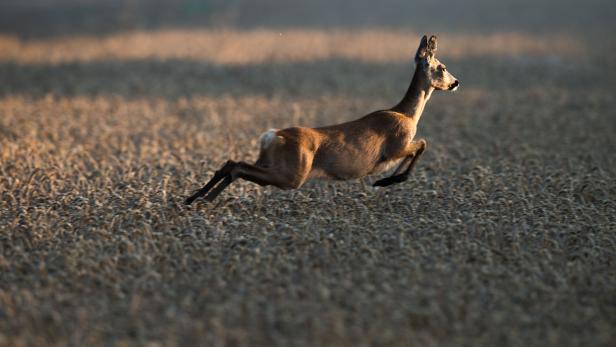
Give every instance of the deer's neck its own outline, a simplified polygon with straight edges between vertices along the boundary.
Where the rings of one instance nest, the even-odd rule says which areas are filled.
[[[410,85],[403,99],[395,106],[391,110],[402,113],[409,117],[416,123],[418,122],[423,112],[424,108],[434,89],[424,78],[420,77],[421,76],[416,70],[415,72]]]

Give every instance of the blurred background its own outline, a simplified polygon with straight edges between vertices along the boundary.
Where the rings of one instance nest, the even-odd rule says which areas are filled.
[[[569,0],[557,1],[415,1],[387,0],[376,3],[369,1],[317,1],[169,0],[5,0],[0,5],[0,72],[5,82],[0,88],[0,94],[57,95],[69,94],[96,95],[113,93],[127,97],[143,95],[171,97],[210,94],[298,94],[373,93],[369,88],[357,88],[357,80],[369,85],[376,70],[391,80],[380,88],[387,98],[398,97],[408,81],[387,73],[407,74],[418,39],[423,33],[437,33],[441,38],[440,57],[459,59],[457,71],[465,85],[489,87],[486,70],[473,69],[473,78],[469,80],[467,65],[481,61],[498,66],[510,85],[520,87],[529,76],[519,69],[538,69],[542,75],[554,68],[577,69],[566,62],[594,60],[591,65],[603,65],[602,74],[613,72],[611,54],[614,50],[615,6],[611,1],[590,0],[583,3]],[[561,83],[607,82],[580,65],[576,75],[556,73]],[[345,62],[353,62],[356,67],[344,66]],[[29,83],[36,76],[40,83]],[[242,80],[240,90],[234,83]],[[248,68],[259,64],[259,69]]]
[[[129,30],[229,27],[247,29],[268,27],[281,29],[302,27],[317,28],[403,28],[416,31],[447,32],[504,32],[590,34],[607,34],[616,28],[613,18],[615,14],[613,2],[605,0],[574,1],[570,0],[557,1],[541,0],[500,1],[472,0],[462,2],[453,0],[435,1],[423,0],[409,1],[403,0],[365,1],[326,0],[301,1],[265,0],[261,1],[233,0],[4,0],[0,6],[0,32],[17,35],[21,38],[36,38],[80,34],[107,34]]]

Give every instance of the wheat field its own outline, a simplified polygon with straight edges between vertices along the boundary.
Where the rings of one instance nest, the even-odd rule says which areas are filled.
[[[420,122],[418,137],[428,140],[428,148],[409,181],[383,189],[370,186],[378,177],[346,182],[314,181],[293,192],[234,182],[212,205],[199,200],[188,208],[182,201],[207,181],[226,159],[256,160],[258,134],[272,127],[321,126],[350,120],[398,103],[411,79],[412,58],[422,32],[405,28],[210,28],[205,27],[23,37],[7,31],[0,38],[0,346],[135,346],[272,346],[608,346],[616,344],[616,119],[614,41],[598,44],[590,37],[560,33],[441,31],[438,56],[463,83],[458,93],[434,93]]]

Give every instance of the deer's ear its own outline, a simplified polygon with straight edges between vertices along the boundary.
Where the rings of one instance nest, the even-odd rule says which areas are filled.
[[[437,40],[436,36],[432,35],[431,37],[430,35],[430,40],[428,40],[428,51],[433,54],[436,52],[436,44]]]
[[[424,35],[421,40],[415,56],[415,63],[417,64],[423,59],[427,58],[428,52],[428,39],[426,35]]]
[[[434,35],[432,35],[428,41],[427,46],[428,51],[432,56],[437,50],[437,37]]]

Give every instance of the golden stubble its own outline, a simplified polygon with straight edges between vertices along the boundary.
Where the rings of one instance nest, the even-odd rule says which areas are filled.
[[[94,62],[104,60],[182,59],[232,65],[258,64],[268,62],[306,62],[329,59],[342,59],[381,63],[407,61],[412,57],[421,33],[397,30],[366,29],[355,31],[333,30],[286,29],[281,31],[262,29],[245,31],[235,30],[163,30],[144,32],[127,32],[105,36],[68,36],[57,38],[33,40],[21,40],[11,36],[0,36],[0,61],[14,61],[22,64],[46,63]],[[583,51],[584,46],[577,38],[561,35],[541,36],[511,32],[486,34],[471,34],[439,33],[442,50],[438,55],[447,58],[459,58],[479,56],[491,56],[510,57],[523,55],[536,56],[573,56]]]

